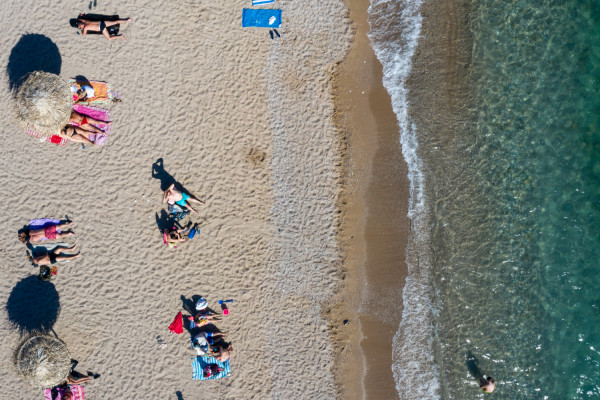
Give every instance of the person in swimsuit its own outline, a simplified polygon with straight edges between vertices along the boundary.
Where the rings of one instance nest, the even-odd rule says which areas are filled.
[[[77,123],[80,127],[88,131],[95,133],[105,133],[90,123],[101,124],[105,124],[107,125],[112,123],[109,121],[101,121],[86,115],[81,114],[74,110],[73,110],[71,114],[68,126],[73,123]]]
[[[182,192],[175,188],[175,182],[165,190],[163,199],[163,203],[173,204],[177,204],[197,214],[199,214],[196,210],[192,208],[188,201],[200,204],[205,204],[204,202],[194,197],[189,194]]]
[[[50,265],[59,262],[67,261],[73,259],[79,258],[82,255],[78,252],[75,254],[62,254],[62,250],[73,251],[77,251],[77,246],[75,245],[70,247],[64,246],[58,246],[51,251],[45,254],[35,257],[30,257],[34,265]]]
[[[214,345],[226,335],[221,332],[201,332],[193,338],[193,347],[196,351],[199,356],[210,355],[210,346]]]
[[[483,376],[480,380],[480,387],[484,392],[491,393],[495,390],[495,383],[494,379],[488,376],[488,377],[484,379]]]
[[[231,352],[233,352],[233,348],[231,344],[229,344],[225,347],[221,345],[212,348],[212,356],[217,360],[221,362],[223,362],[231,358]]]
[[[51,225],[41,229],[33,229],[19,233],[19,239],[22,243],[27,244],[27,242],[40,242],[46,240],[62,239],[69,236],[76,235],[71,230],[61,231],[61,227],[70,227],[72,224],[72,222],[66,222],[56,225]]]
[[[73,94],[73,99],[75,103],[87,102],[99,99],[95,97],[95,92],[92,86],[86,84],[82,85],[78,83],[76,83],[71,86],[71,90]]]
[[[107,27],[123,23],[127,23],[131,21],[131,17],[123,20],[109,21],[92,21],[84,19],[77,19],[77,26],[81,31],[83,37],[89,32],[101,32],[104,37],[109,40],[114,40],[121,39],[125,40],[125,36],[121,34],[112,36],[109,33]]]
[[[90,144],[95,144],[95,142],[97,135],[103,135],[104,133],[98,129],[94,127],[97,132],[89,131],[77,126],[71,125],[67,125],[58,134],[59,137],[64,138],[70,141],[79,143]],[[90,135],[94,135],[93,137]]]

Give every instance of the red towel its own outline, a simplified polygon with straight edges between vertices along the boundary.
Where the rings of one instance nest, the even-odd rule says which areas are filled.
[[[176,316],[175,318],[169,327],[169,329],[172,333],[179,334],[183,333],[183,327],[182,312],[180,311]]]

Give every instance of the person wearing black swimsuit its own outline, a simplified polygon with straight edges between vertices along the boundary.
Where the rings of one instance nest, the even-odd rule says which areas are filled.
[[[131,17],[123,20],[109,21],[99,20],[101,21],[92,21],[84,19],[77,19],[77,26],[81,31],[83,36],[85,36],[87,32],[101,32],[104,37],[109,40],[125,39],[124,35],[121,34],[112,36],[109,33],[107,27],[115,25],[122,23],[126,23],[131,21]]]

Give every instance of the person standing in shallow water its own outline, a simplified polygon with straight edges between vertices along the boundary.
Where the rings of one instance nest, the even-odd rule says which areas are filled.
[[[488,377],[484,379],[483,376],[480,380],[480,388],[482,388],[484,392],[491,393],[495,390],[495,382],[492,378],[488,376]]]

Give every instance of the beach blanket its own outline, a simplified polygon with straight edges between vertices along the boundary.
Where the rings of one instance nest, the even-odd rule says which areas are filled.
[[[242,22],[242,27],[256,27],[279,28],[281,25],[281,19],[282,11],[277,9],[243,9]]]
[[[74,79],[70,79],[69,82],[72,92],[77,89],[82,85],[87,85],[91,86],[94,90],[94,97],[84,102],[77,103],[81,105],[100,104],[107,105],[113,101],[113,99],[118,98],[117,94],[111,90],[109,83],[98,81],[77,81]],[[77,99],[76,95],[74,93],[74,101]]]
[[[84,387],[80,385],[72,385],[71,384],[70,389],[74,396],[73,397],[74,400],[84,400]],[[55,399],[56,400],[63,400],[64,390],[63,388],[58,388],[57,387],[58,395]],[[48,400],[52,400],[51,389],[45,389],[45,399]]]
[[[175,318],[169,327],[169,329],[172,333],[179,334],[183,333],[183,327],[182,312],[180,311],[176,316]]]
[[[210,380],[219,379],[230,376],[231,371],[230,368],[230,360],[227,360],[224,362],[217,361],[214,357],[193,357],[192,360],[193,376],[191,377],[195,380]],[[203,368],[211,364],[217,364],[224,370],[218,374],[214,374],[209,377],[204,377]]]
[[[108,110],[93,106],[75,104],[72,109],[81,114],[97,119],[101,121],[109,121],[109,115]],[[102,146],[106,144],[110,131],[111,125],[105,124],[90,124],[104,131],[105,133],[100,135],[90,134],[90,140],[96,145]],[[72,125],[78,125],[77,123]]]
[[[252,4],[253,6],[257,6],[269,4],[274,3],[274,0],[252,0]]]
[[[29,221],[29,229],[34,230],[42,229],[49,226],[55,225],[59,225],[62,221],[59,219],[43,218],[41,219],[34,219]]]

